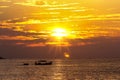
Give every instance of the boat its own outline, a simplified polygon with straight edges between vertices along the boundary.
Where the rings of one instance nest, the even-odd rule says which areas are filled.
[[[35,61],[35,65],[52,65],[52,61],[40,60],[39,61]]]
[[[29,65],[29,63],[23,63],[23,65]]]

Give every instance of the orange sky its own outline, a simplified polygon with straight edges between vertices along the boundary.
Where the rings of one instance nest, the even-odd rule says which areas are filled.
[[[17,40],[18,41],[13,44],[17,45],[21,45],[27,47],[42,47],[50,45],[56,45],[60,44],[60,46],[83,46],[87,45],[96,44],[96,40],[95,42],[89,41],[89,39],[102,38],[100,37],[109,38],[113,38],[120,37],[120,10],[119,8],[120,0],[62,0],[64,1],[58,0],[43,0],[45,1],[39,0],[0,0],[0,40],[11,40],[15,41]],[[53,33],[54,35],[54,31],[56,28],[60,28],[66,31],[61,33],[66,35],[68,36],[63,36],[59,41],[58,38],[60,36],[52,36]],[[29,43],[24,43],[27,42]]]
[[[120,31],[119,24],[120,16],[119,11],[120,13],[119,6],[120,1],[118,0],[96,0],[73,0],[75,1],[67,0],[62,1],[58,0],[54,1],[55,0],[47,0],[43,1],[37,0],[20,0],[22,1],[16,0],[2,0],[4,1],[0,1],[1,5],[0,6],[1,27],[2,28],[8,28],[13,30],[14,31],[28,32],[29,33],[50,32],[45,30],[48,30],[52,27],[64,27],[72,31],[75,31],[78,37],[83,38],[83,37],[88,38],[86,37],[108,36],[112,36],[112,37],[120,35],[119,32]],[[6,26],[1,26],[4,25]],[[109,1],[109,5],[108,3]]]

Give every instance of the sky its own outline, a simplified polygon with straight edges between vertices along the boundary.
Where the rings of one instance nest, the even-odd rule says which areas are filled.
[[[9,0],[0,0],[0,56],[6,57],[9,58],[59,58],[111,58],[120,57],[120,48],[119,50],[120,44],[120,10],[119,8],[120,0],[61,0]]]

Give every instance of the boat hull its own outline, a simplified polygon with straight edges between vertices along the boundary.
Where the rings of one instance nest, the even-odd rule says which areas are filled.
[[[35,65],[52,65],[52,61],[48,62],[35,62]]]

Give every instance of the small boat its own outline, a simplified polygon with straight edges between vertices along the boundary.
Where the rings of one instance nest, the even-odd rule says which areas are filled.
[[[23,63],[23,65],[29,65],[29,63]]]
[[[40,60],[39,61],[35,61],[35,65],[51,65],[52,63],[52,61]]]

